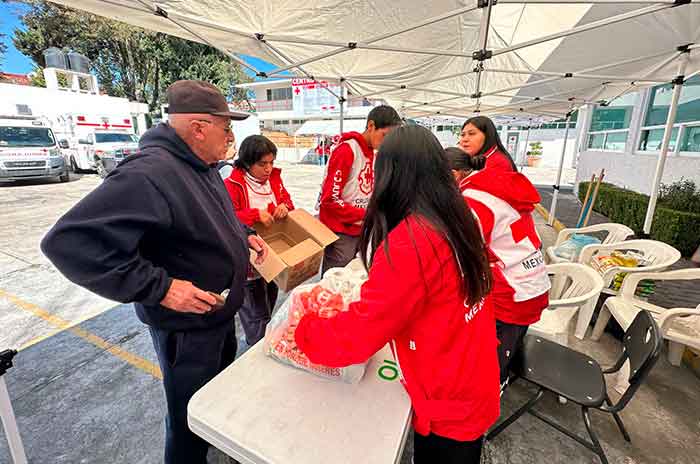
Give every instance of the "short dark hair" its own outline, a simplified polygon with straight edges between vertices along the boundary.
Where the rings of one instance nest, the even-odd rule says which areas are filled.
[[[237,157],[234,161],[234,165],[239,168],[243,169],[247,171],[265,155],[271,153],[275,158],[277,153],[277,148],[275,144],[265,136],[259,135],[252,135],[245,138],[241,144]]]
[[[373,108],[368,115],[367,122],[372,121],[374,122],[374,127],[377,129],[388,127],[399,126],[402,124],[402,119],[393,107],[386,105],[381,105]]]
[[[452,170],[469,172],[484,169],[486,159],[482,156],[471,156],[461,149],[456,147],[449,147],[445,149],[445,155],[449,165]]]

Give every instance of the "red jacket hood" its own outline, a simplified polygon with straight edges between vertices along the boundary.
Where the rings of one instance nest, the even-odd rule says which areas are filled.
[[[488,170],[484,170],[473,173],[460,183],[460,190],[462,191],[467,188],[472,188],[486,192],[506,202],[519,212],[530,212],[534,210],[534,205],[540,201],[540,195],[536,189],[526,176],[518,172],[512,172]]]
[[[352,139],[356,140],[359,144],[364,153],[368,157],[372,157],[374,152],[368,145],[363,135],[359,132],[351,131],[352,132],[343,133],[337,145],[339,145],[344,142],[348,140]]]

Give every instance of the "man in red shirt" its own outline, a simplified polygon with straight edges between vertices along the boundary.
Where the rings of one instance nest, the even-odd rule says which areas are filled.
[[[367,206],[374,187],[374,151],[378,149],[387,133],[402,124],[401,118],[391,106],[382,105],[372,109],[368,116],[366,128],[363,133],[349,132],[342,135],[339,143],[333,150],[328,162],[325,178],[322,185],[319,201],[319,219],[338,235],[339,239],[325,249],[322,269],[322,273],[332,267],[343,267],[355,257],[360,230]]]

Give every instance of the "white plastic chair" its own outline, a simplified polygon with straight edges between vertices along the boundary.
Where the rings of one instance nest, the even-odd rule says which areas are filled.
[[[548,310],[543,311],[540,321],[531,325],[528,330],[529,334],[539,336],[568,347],[569,326],[576,313],[593,313],[596,303],[603,288],[603,279],[594,269],[578,263],[560,263],[547,265],[547,271],[552,281]],[[579,336],[578,324],[577,326],[577,336],[583,339],[583,335]],[[584,335],[587,325],[583,327]]]
[[[633,230],[625,225],[616,223],[604,223],[578,228],[566,228],[561,230],[558,235],[554,246],[547,247],[545,254],[549,263],[554,263],[571,262],[554,254],[554,249],[570,238],[575,234],[588,234],[598,232],[607,232],[607,236],[603,240],[601,244],[605,245],[624,241],[635,233]]]
[[[607,299],[602,307],[593,331],[592,338],[596,341],[600,339],[611,316],[626,330],[638,312],[644,309],[649,311],[658,323],[664,338],[668,341],[668,361],[675,366],[680,365],[685,347],[700,349],[700,304],[695,308],[666,308],[652,304],[639,298],[635,294],[636,288],[641,280],[667,281],[682,280],[700,280],[700,269],[684,269],[658,273],[650,272],[637,273],[626,278],[618,296]]]
[[[616,275],[622,272],[629,275],[642,272],[649,272],[662,271],[672,265],[680,259],[681,253],[672,246],[662,242],[653,240],[631,240],[610,244],[594,244],[583,247],[577,262],[590,266],[594,256],[599,255],[608,255],[615,251],[636,251],[641,252],[649,264],[645,266],[635,267],[630,267],[614,266],[607,270],[603,275],[604,286],[603,293],[616,296],[618,292],[609,288]]]

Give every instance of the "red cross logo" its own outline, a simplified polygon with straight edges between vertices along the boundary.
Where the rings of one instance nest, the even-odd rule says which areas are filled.
[[[300,95],[299,94],[301,91],[298,86],[296,88],[295,86],[294,92],[296,95]]]
[[[367,163],[364,169],[360,173],[358,177],[359,187],[360,191],[366,195],[370,195],[372,193],[374,177],[373,179],[373,171],[371,163]]]
[[[530,214],[522,214],[520,219],[511,224],[510,226],[513,239],[517,244],[526,238],[529,238],[531,242],[536,248],[540,248],[541,244],[540,240],[535,230],[534,222]]]
[[[107,121],[104,121],[102,125],[105,129],[109,128],[109,125]]]

